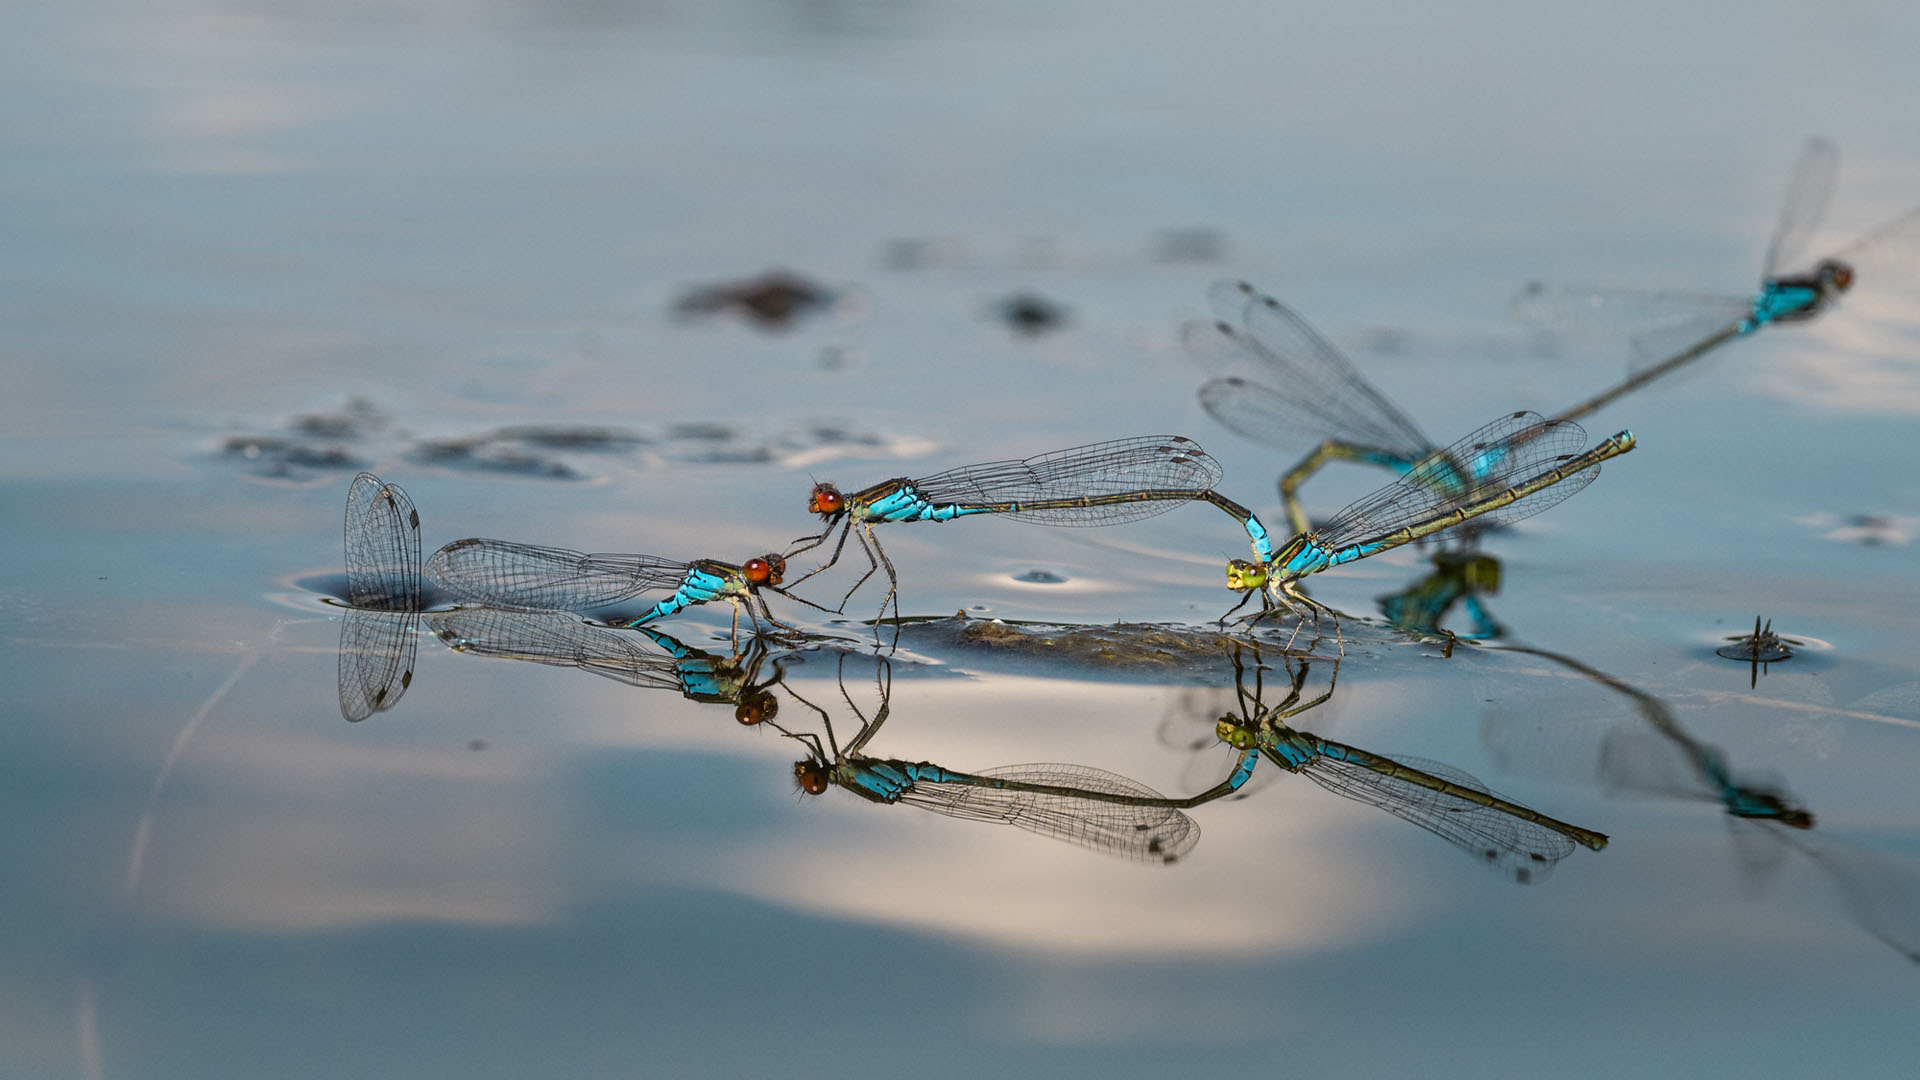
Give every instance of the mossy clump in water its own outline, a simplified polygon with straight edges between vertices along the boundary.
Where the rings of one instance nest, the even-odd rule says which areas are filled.
[[[1106,624],[1092,627],[968,618],[962,613],[953,617],[921,624],[918,633],[961,649],[989,650],[999,654],[1033,658],[1045,658],[1083,666],[1131,669],[1183,669],[1219,660],[1236,639],[1217,630],[1152,624]]]

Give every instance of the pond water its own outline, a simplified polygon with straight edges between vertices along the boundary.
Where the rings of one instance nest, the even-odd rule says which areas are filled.
[[[1409,545],[1313,578],[1342,635],[1221,634],[1223,562],[1246,551],[1239,529],[1203,504],[1100,530],[981,520],[882,528],[906,619],[896,651],[872,648],[877,578],[836,617],[770,597],[808,636],[729,661],[727,605],[707,604],[652,626],[714,670],[666,666],[658,643],[569,619],[463,623],[442,595],[422,617],[348,613],[340,529],[349,483],[364,468],[412,495],[425,551],[465,536],[737,562],[818,530],[805,495],[1145,432],[1189,435],[1223,464],[1221,490],[1285,531],[1274,479],[1296,456],[1237,438],[1203,412],[1181,334],[1217,280],[1246,278],[1295,306],[1441,443],[1512,410],[1564,408],[1625,374],[1627,341],[1538,333],[1508,319],[1506,303],[1530,279],[1750,292],[1796,153],[1816,133],[1846,151],[1822,252],[1920,203],[1911,6],[1621,5],[1548,15],[1499,5],[1266,5],[778,3],[292,5],[102,0],[16,11],[0,50],[0,274],[10,392],[0,397],[5,649],[0,1072],[11,1077],[763,1075],[787,1068],[1125,1077],[1216,1070],[1879,1075],[1912,1061],[1920,934],[1920,471],[1920,265],[1881,251],[1831,315],[1759,334],[1586,420],[1587,442],[1629,427],[1639,442],[1575,498],[1461,551]],[[1378,769],[1262,764],[1236,796],[1181,809],[1081,799],[1077,819],[1004,821],[986,794],[889,805],[795,785],[812,734],[842,750],[885,708],[866,755],[996,775],[1183,797],[1213,789],[1236,764],[1216,721],[1281,712],[1332,751],[1481,783],[1549,823],[1457,802],[1428,824],[1479,823],[1451,841],[1382,811]],[[1340,462],[1303,489],[1321,518],[1389,477]],[[412,652],[411,674],[341,711],[342,633],[352,673]],[[1763,667],[1715,655],[1761,615],[1793,654]],[[482,656],[500,639],[560,641],[598,672]],[[856,553],[797,593],[833,607],[865,563]],[[1429,612],[1433,634],[1393,628],[1381,611]]]

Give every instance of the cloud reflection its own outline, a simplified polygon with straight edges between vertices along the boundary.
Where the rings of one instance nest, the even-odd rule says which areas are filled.
[[[417,747],[254,726],[202,742],[196,753],[195,772],[220,776],[218,787],[181,785],[159,829],[143,890],[145,908],[168,919],[227,930],[291,934],[396,921],[496,924],[544,922],[563,900],[563,878],[554,857],[559,829],[534,763],[507,751],[470,752],[442,745]]]

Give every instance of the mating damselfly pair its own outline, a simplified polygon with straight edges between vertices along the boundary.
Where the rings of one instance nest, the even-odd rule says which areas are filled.
[[[1231,516],[1246,534],[1255,560],[1233,560],[1227,567],[1228,588],[1263,599],[1258,618],[1282,609],[1315,615],[1331,610],[1305,596],[1295,583],[1310,574],[1388,550],[1476,519],[1512,521],[1546,509],[1593,480],[1601,462],[1633,448],[1633,435],[1625,431],[1586,451],[1579,425],[1515,412],[1414,463],[1398,480],[1276,548],[1257,515],[1213,489],[1224,471],[1196,442],[1176,435],[1128,438],[1015,460],[964,467],[916,479],[896,478],[846,494],[830,484],[816,484],[808,505],[828,526],[783,556],[774,552],[738,565],[707,559],[684,562],[637,554],[588,554],[569,549],[482,538],[461,539],[439,549],[425,564],[426,579],[459,600],[512,611],[577,611],[605,607],[657,590],[669,596],[620,626],[637,627],[703,602],[725,599],[750,616],[786,628],[767,608],[762,589],[828,611],[782,586],[788,559],[824,544],[838,524],[839,538],[828,561],[794,581],[793,586],[836,564],[852,535],[869,561],[867,570],[842,597],[836,613],[875,572],[885,571],[889,587],[873,626],[877,641],[889,605],[898,617],[898,574],[873,530],[880,524],[916,521],[946,522],[986,513],[1060,526],[1110,525],[1156,515],[1188,502],[1208,502]]]

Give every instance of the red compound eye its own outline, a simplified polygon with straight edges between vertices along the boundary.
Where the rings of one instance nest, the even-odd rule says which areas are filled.
[[[823,483],[815,485],[809,501],[809,512],[830,516],[839,514],[845,507],[844,497],[832,484]]]
[[[813,795],[821,794],[828,788],[828,782],[824,769],[813,761],[803,761],[795,763],[794,772],[797,783],[803,792]]]
[[[749,584],[756,586],[768,584],[773,577],[773,569],[765,558],[755,558],[747,561],[742,568],[743,575]]]

